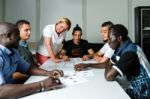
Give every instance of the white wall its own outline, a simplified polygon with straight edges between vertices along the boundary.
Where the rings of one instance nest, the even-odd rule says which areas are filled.
[[[40,36],[42,32],[43,27],[48,24],[54,24],[60,17],[65,16],[71,19],[72,25],[71,29],[67,34],[67,40],[72,38],[72,29],[77,23],[82,27],[83,31],[83,38],[89,40],[87,41],[97,43],[102,42],[102,39],[100,33],[100,27],[103,22],[106,21],[110,20],[114,23],[120,23],[125,25],[129,30],[129,35],[134,42],[134,7],[138,6],[142,6],[146,5],[146,6],[150,5],[150,0],[93,0],[95,1],[89,0],[0,0],[0,19],[4,16],[6,21],[15,22],[20,19],[26,19],[30,21],[32,26],[32,33],[30,41],[38,41],[40,40]],[[2,7],[2,1],[6,2],[5,3],[4,13],[5,15],[1,15],[2,11],[1,9]]]
[[[32,34],[30,38],[30,41],[36,41],[36,35],[37,37],[36,32],[36,0],[5,0],[5,21],[7,21],[15,23],[19,20],[21,19],[25,19],[29,21],[30,21],[32,28]]]
[[[116,23],[120,23],[125,25],[128,29],[128,0],[97,0],[91,1],[93,0],[87,0],[87,16],[86,14],[87,18],[87,39],[91,42],[102,42],[102,38],[100,37],[102,37],[100,33],[100,28],[102,23],[106,21],[111,21],[116,24]]]
[[[82,0],[41,0],[41,11],[40,16],[41,14],[40,21],[40,30],[42,34],[42,30],[45,25],[57,23],[55,22],[60,18],[64,16],[69,18],[71,20],[72,24],[72,26],[70,30],[67,34],[67,39],[71,39],[72,37],[72,28],[77,24],[78,24],[82,27],[83,23],[82,18]]]
[[[3,19],[3,11],[4,9],[3,8],[4,4],[3,6],[3,0],[0,0],[0,23]]]

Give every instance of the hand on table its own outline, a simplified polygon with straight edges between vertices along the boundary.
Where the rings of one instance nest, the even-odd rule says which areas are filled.
[[[90,59],[87,55],[84,55],[82,58],[83,61],[86,61]]]
[[[93,59],[97,62],[101,62],[99,61],[103,58],[101,57],[100,56],[95,54],[93,57]]]
[[[56,89],[63,87],[62,83],[61,82],[58,78],[57,78],[50,77],[40,82],[44,83],[43,84],[44,90],[43,91],[51,90]]]
[[[63,71],[61,70],[56,69],[51,71],[50,71],[48,75],[49,77],[58,78],[59,77],[63,77],[64,75]]]
[[[75,71],[79,71],[83,70],[87,68],[87,64],[85,64],[79,63],[81,64],[76,64],[74,67]]]

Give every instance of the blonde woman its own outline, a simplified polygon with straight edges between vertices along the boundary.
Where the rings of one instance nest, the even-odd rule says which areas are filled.
[[[51,24],[44,27],[43,32],[41,39],[41,40],[37,49],[36,58],[39,63],[42,64],[49,58],[54,62],[61,62],[59,61],[61,60],[56,57],[61,48],[60,47],[66,36],[66,32],[69,31],[69,30],[71,26],[71,22],[68,18],[64,17],[62,18],[55,23],[57,24]]]

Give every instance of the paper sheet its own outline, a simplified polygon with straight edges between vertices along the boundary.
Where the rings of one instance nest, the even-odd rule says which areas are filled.
[[[72,85],[84,83],[85,83],[89,81],[85,78],[87,77],[91,77],[95,75],[94,74],[92,70],[88,70],[86,71],[82,71],[78,72],[72,71],[65,71],[64,74],[65,76],[62,78],[60,78],[61,82],[67,86],[68,85]]]

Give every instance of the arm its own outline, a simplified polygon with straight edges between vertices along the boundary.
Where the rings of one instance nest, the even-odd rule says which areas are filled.
[[[68,61],[69,59],[70,58],[66,55],[65,55],[67,51],[65,49],[61,49],[60,53],[58,54],[58,58],[61,59],[65,60],[63,61]]]
[[[84,64],[80,63],[82,64],[76,64],[74,68],[76,71],[80,71],[88,68],[88,67],[97,68],[104,68],[108,66],[109,65],[109,61],[102,63],[98,63]]]
[[[119,75],[118,71],[116,69],[112,68],[112,64],[110,63],[109,62],[109,66],[105,67],[105,76],[106,80],[111,81],[116,80],[114,79],[118,76],[116,75]]]
[[[102,60],[104,54],[99,51],[93,55],[93,59],[97,62],[100,62],[98,61]]]
[[[51,44],[52,46],[51,42],[52,44],[52,39],[49,37],[44,37],[44,43],[46,47],[51,59],[55,62],[59,62],[60,60],[56,58],[54,53],[52,49],[52,48]]]
[[[94,53],[93,49],[88,49],[88,53],[90,53],[88,55],[84,55],[82,58],[83,62],[84,61],[91,59],[93,57]]]
[[[32,66],[34,65],[30,66],[29,70],[28,71],[29,74],[36,75],[40,75],[52,77],[62,77],[63,75],[63,71],[61,70],[56,70],[58,69],[50,71],[49,71],[39,68],[36,66]]]
[[[59,79],[52,78],[48,78],[42,81],[29,84],[10,84],[0,85],[0,99],[8,99],[12,98],[10,99],[15,99],[28,95],[42,91],[45,91],[50,90],[54,88],[58,88],[62,86],[60,86],[61,84],[61,83]]]

